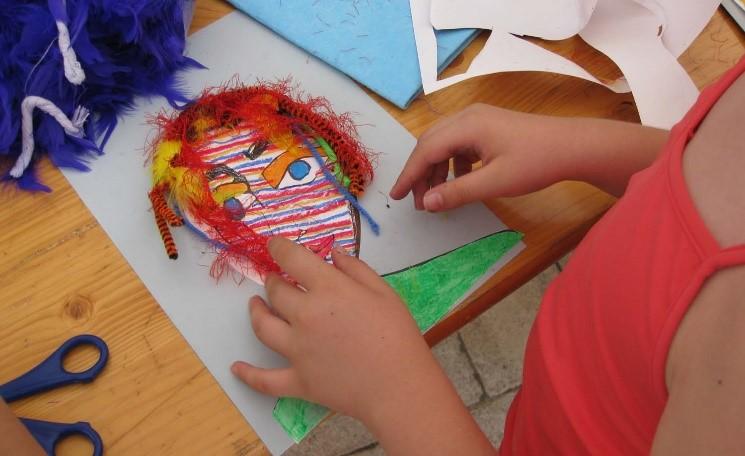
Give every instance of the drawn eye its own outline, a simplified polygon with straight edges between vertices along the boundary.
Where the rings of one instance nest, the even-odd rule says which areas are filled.
[[[312,157],[308,157],[304,158],[300,158],[295,160],[288,165],[285,173],[278,185],[277,188],[282,189],[307,184],[314,181],[320,169],[320,168],[316,160]]]
[[[288,171],[291,177],[296,180],[301,180],[306,177],[309,173],[311,168],[309,164],[304,160],[300,159],[295,161],[289,166]]]

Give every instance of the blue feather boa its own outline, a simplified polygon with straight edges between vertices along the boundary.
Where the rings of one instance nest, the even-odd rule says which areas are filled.
[[[0,0],[0,154],[14,160],[21,154],[21,104],[25,97],[34,95],[48,99],[70,118],[78,105],[88,109],[92,116],[84,123],[82,137],[70,136],[54,118],[37,110],[33,115],[33,135],[35,145],[32,163],[18,179],[11,178],[6,171],[2,180],[14,180],[22,190],[50,191],[37,177],[33,166],[41,154],[46,153],[55,166],[86,170],[89,158],[101,153],[121,114],[132,107],[135,96],[163,95],[175,108],[189,101],[178,83],[177,72],[190,68],[203,68],[200,64],[184,55],[186,29],[192,1],[183,0]],[[61,17],[66,21],[72,47],[85,73],[85,81],[75,86],[66,79],[63,68],[63,57],[58,44],[58,31],[56,23]]]

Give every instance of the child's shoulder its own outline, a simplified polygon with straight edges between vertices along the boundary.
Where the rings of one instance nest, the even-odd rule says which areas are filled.
[[[683,161],[684,176],[691,196],[701,216],[714,237],[723,248],[745,243],[745,73],[734,82],[713,107],[699,127],[686,149]]]
[[[740,429],[745,415],[745,397],[742,393],[742,386],[745,382],[745,367],[741,350],[745,343],[745,249],[737,254],[742,258],[732,258],[729,262],[732,266],[716,272],[704,283],[679,326],[668,354],[666,380],[670,395],[655,438],[653,454],[745,454],[745,439]],[[696,208],[714,237],[722,248],[745,245],[745,116],[745,75],[741,75],[711,109],[685,150],[683,164],[685,180]]]

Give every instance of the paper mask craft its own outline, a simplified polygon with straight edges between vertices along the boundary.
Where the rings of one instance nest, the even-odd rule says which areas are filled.
[[[265,248],[270,237],[279,235],[295,241],[329,261],[332,247],[340,247],[352,255],[358,255],[360,238],[360,214],[377,232],[377,225],[356,200],[373,177],[370,153],[356,138],[355,128],[348,116],[335,115],[325,100],[320,98],[294,99],[286,83],[209,90],[182,112],[172,117],[161,115],[156,118],[161,131],[155,145],[152,167],[153,187],[150,194],[156,220],[169,256],[176,259],[177,251],[168,227],[185,223],[210,241],[219,253],[211,272],[217,278],[230,266],[243,275],[261,283],[266,272],[279,271]],[[177,215],[167,202],[168,196],[182,214]]]

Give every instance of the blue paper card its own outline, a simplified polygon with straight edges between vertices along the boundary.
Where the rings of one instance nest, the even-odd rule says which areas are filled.
[[[343,72],[401,108],[405,108],[421,91],[422,86],[410,9],[409,0],[228,0],[237,7],[291,42]],[[443,70],[477,34],[477,29],[437,31],[438,47],[438,69]]]

